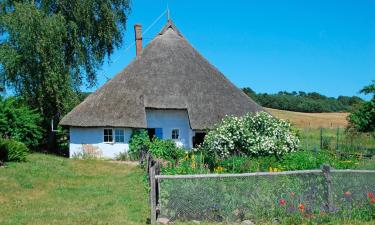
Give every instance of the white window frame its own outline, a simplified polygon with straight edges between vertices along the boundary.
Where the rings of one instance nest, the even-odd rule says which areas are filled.
[[[114,131],[114,139],[113,139],[115,143],[125,143],[125,129],[119,128],[115,128]],[[121,131],[122,131],[122,133],[123,141],[116,141],[116,135],[117,137],[116,133],[116,130]]]
[[[104,128],[103,131],[103,142],[106,143],[114,143],[114,133],[113,128]],[[105,135],[105,130],[111,130],[112,132],[112,136],[111,134],[112,138],[112,141],[109,142],[105,141],[105,137],[108,136],[109,138],[109,135]]]
[[[179,140],[180,138],[180,129],[178,128],[173,128],[171,132],[171,139],[174,140]],[[172,132],[177,131],[177,138],[174,138],[174,133]]]

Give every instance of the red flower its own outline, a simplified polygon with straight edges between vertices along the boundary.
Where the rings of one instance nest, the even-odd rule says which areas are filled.
[[[368,192],[367,196],[370,198],[374,198],[374,193],[370,192]]]
[[[370,202],[373,204],[375,203],[375,198],[373,197],[374,198],[370,198]]]
[[[300,203],[298,207],[301,212],[304,212],[305,208],[304,204]]]
[[[290,194],[293,198],[295,196],[295,192],[291,192]]]
[[[345,191],[347,192],[344,192],[345,197],[349,197],[351,194],[351,192],[349,191]]]
[[[284,199],[280,199],[279,204],[280,202],[280,205],[284,206],[286,204],[286,200]]]

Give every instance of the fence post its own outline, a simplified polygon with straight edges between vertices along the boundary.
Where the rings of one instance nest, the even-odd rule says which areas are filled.
[[[150,215],[151,225],[157,224],[156,223],[156,190],[155,173],[155,167],[154,165],[150,167],[149,176],[150,174],[150,208],[151,210]]]
[[[323,149],[323,129],[321,126],[320,131],[320,149]]]
[[[332,183],[331,168],[329,165],[323,165],[322,170],[325,179],[326,189],[326,206],[328,210],[328,212],[332,212],[333,210],[333,196]]]
[[[338,126],[337,131],[336,136],[337,134],[336,141],[336,153],[339,149],[339,129],[340,129]]]

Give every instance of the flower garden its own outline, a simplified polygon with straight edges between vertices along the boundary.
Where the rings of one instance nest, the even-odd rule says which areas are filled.
[[[375,173],[366,174],[342,173],[332,173],[332,206],[327,209],[327,189],[325,177],[320,173],[285,175],[279,172],[287,171],[310,170],[319,170],[323,164],[328,164],[335,169],[375,169],[375,162],[370,159],[359,159],[351,155],[345,156],[339,155],[329,149],[322,149],[315,151],[304,149],[300,144],[302,140],[298,130],[292,127],[290,123],[275,118],[266,113],[247,114],[242,117],[227,117],[208,132],[202,145],[197,148],[188,150],[176,147],[172,141],[155,139],[150,141],[146,132],[141,130],[133,135],[130,142],[130,156],[136,158],[140,151],[147,150],[159,162],[161,175],[206,174],[238,174],[258,172],[271,172],[276,176],[226,177],[214,179],[210,178],[194,179],[173,179],[159,180],[159,205],[160,215],[173,220],[189,221],[194,220],[221,221],[234,222],[248,219],[252,221],[273,220],[284,221],[290,219],[296,224],[303,223],[299,220],[307,220],[319,223],[323,223],[340,218],[349,218],[361,221],[371,221],[375,219],[375,199],[373,195],[375,191]]]
[[[226,222],[232,223],[247,220],[257,223],[277,221],[283,221],[287,224],[302,224],[304,220],[313,223],[327,223],[344,218],[348,220],[363,222],[375,220],[375,200],[374,196],[375,186],[375,173],[332,173],[332,205],[328,208],[327,201],[327,190],[326,181],[322,174],[312,172],[290,175],[284,174],[269,176],[245,176],[235,177],[202,178],[159,179],[159,201],[160,217],[168,218],[173,221],[190,221],[194,220],[203,221]]]

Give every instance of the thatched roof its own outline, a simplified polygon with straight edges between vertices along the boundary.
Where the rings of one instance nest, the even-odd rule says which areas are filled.
[[[242,115],[248,112],[262,111],[263,109],[234,85],[219,71],[195,50],[181,34],[172,22],[168,21],[164,28],[126,68],[88,97],[61,120],[60,125],[79,127],[101,127],[106,126],[143,128],[147,127],[145,108],[169,109],[187,109],[191,127],[195,130],[203,130],[211,127],[226,115]]]

